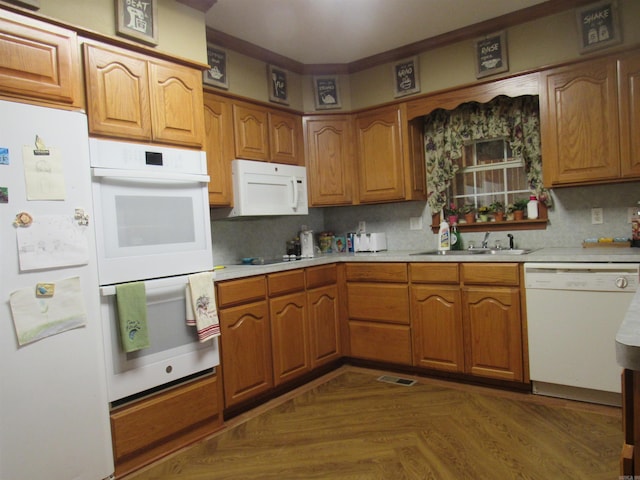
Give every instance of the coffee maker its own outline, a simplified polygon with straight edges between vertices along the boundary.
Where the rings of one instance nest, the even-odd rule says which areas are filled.
[[[300,232],[301,254],[301,258],[310,258],[314,257],[313,230],[304,230]]]

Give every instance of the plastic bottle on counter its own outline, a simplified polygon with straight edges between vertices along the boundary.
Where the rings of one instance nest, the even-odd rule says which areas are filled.
[[[529,201],[527,205],[527,218],[530,219],[537,219],[538,217],[538,201],[536,196],[535,195],[531,195],[529,199]]]
[[[446,220],[443,219],[441,223],[439,228],[438,239],[438,251],[447,251],[451,249],[450,227]]]
[[[458,232],[457,225],[455,222],[451,228],[451,236],[450,234],[451,248],[453,250],[462,250],[463,248],[462,243],[462,239],[460,233]]]

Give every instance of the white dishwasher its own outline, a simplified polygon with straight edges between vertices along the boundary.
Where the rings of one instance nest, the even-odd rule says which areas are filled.
[[[534,393],[538,394],[611,405],[621,405],[621,369],[616,362],[615,345],[615,336],[638,286],[640,265],[627,263],[525,263],[525,275],[530,374]]]

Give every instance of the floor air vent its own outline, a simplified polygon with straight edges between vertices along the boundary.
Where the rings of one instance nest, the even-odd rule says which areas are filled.
[[[379,377],[378,376],[377,380],[383,382],[395,384],[405,386],[410,386],[415,385],[416,381],[410,379],[386,375],[383,375]]]

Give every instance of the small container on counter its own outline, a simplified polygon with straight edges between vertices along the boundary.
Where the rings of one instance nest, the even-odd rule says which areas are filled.
[[[332,232],[321,232],[318,239],[320,251],[323,253],[332,253],[332,247],[334,239],[334,236]]]
[[[347,233],[347,251],[353,253],[354,251],[354,243],[355,233],[351,232]]]

